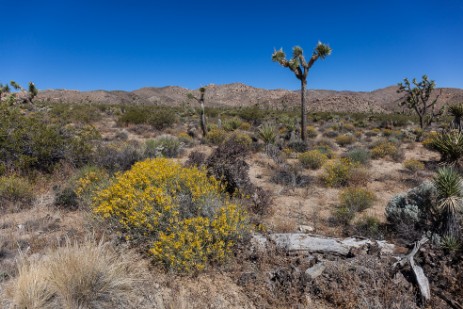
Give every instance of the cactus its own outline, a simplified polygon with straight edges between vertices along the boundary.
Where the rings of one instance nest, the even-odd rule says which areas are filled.
[[[331,54],[332,50],[328,45],[318,42],[309,61],[307,62],[303,54],[302,48],[298,46],[293,47],[293,56],[291,60],[287,60],[283,49],[275,50],[272,56],[272,61],[277,62],[282,66],[290,69],[301,82],[301,139],[306,143],[306,98],[307,76],[310,69],[319,58],[323,59]]]

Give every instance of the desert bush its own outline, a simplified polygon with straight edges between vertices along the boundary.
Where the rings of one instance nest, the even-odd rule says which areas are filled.
[[[157,130],[162,130],[166,128],[170,127],[174,125],[176,121],[176,116],[174,111],[170,109],[165,108],[161,108],[157,107],[155,111],[150,114],[147,123]]]
[[[59,248],[54,251],[50,250],[44,258],[39,259],[21,260],[18,265],[18,275],[8,286],[6,292],[6,308],[34,308],[38,309],[67,308],[114,308],[122,304],[128,304],[133,293],[134,284],[141,277],[140,261],[132,254],[126,253],[122,256],[114,251],[109,244],[88,242],[82,245],[69,243],[64,247]]]
[[[349,185],[353,186],[357,186],[361,187],[362,186],[366,186],[371,180],[371,174],[369,170],[367,168],[360,166],[357,167],[357,164],[354,162],[355,167],[351,170],[348,181]]]
[[[186,168],[168,159],[158,158],[136,163],[131,170],[117,176],[109,187],[97,193],[94,202],[94,211],[104,217],[110,219],[135,241],[152,242],[150,252],[155,260],[160,262],[169,269],[180,272],[192,272],[204,269],[209,262],[223,262],[230,254],[233,247],[244,236],[248,229],[245,211],[239,206],[222,197],[223,190],[219,181],[209,177],[204,169]]]
[[[273,144],[276,142],[277,136],[277,132],[276,127],[275,125],[268,122],[267,122],[259,126],[259,127],[257,131],[258,135],[263,141],[266,144]]]
[[[204,165],[206,161],[206,154],[198,151],[192,151],[189,155],[187,161],[185,162],[185,166],[188,167],[194,167],[192,166],[200,167]]]
[[[338,187],[347,185],[351,176],[351,173],[356,164],[345,158],[340,159],[327,161],[323,167],[324,170],[321,176],[322,181],[329,187]]]
[[[288,148],[296,152],[301,153],[307,151],[308,147],[307,143],[306,143],[298,138],[297,139],[291,140],[287,145]]]
[[[160,130],[164,129],[171,126],[175,123],[176,119],[175,110],[171,108],[166,107],[154,106],[132,106],[125,111],[118,119],[117,121],[119,125],[140,124],[148,124],[155,129]]]
[[[315,170],[321,168],[321,166],[329,159],[326,155],[322,153],[318,150],[313,150],[302,153],[298,157],[299,161],[302,165],[303,167]]]
[[[194,139],[186,132],[180,132],[177,136],[178,140],[186,146],[189,147],[193,145],[194,145]]]
[[[359,221],[355,223],[355,229],[356,233],[362,236],[367,237],[371,239],[383,239],[384,235],[383,227],[380,220],[376,217],[374,216],[368,215],[363,217],[362,217]]]
[[[424,170],[425,166],[421,161],[414,159],[408,159],[410,160],[405,160],[403,163],[403,167],[407,170],[414,173],[419,171]]]
[[[183,145],[177,137],[167,134],[163,134],[151,140],[145,141],[145,146],[144,157],[148,158],[159,157],[174,158],[178,157],[182,150]]]
[[[431,143],[431,149],[435,150],[441,154],[441,160],[448,163],[453,163],[458,161],[462,158],[463,154],[463,133],[456,131],[451,131],[449,132],[443,132],[434,136]]]
[[[376,198],[374,193],[365,188],[353,187],[349,187],[341,192],[339,196],[340,204],[342,206],[348,207],[349,209],[353,209],[356,213],[367,209],[371,207]]]
[[[344,147],[348,145],[350,145],[355,142],[355,138],[353,135],[349,134],[342,134],[344,135],[340,135],[335,138],[335,141],[339,146]]]
[[[273,172],[271,179],[271,181],[277,184],[293,187],[303,187],[307,185],[311,180],[309,176],[302,175],[300,172],[300,167],[288,164],[284,164],[284,165],[276,167]]]
[[[432,209],[433,209],[437,192],[434,186],[431,182],[426,181],[419,186],[405,193],[394,196],[388,203],[386,207],[386,217],[388,222],[397,233],[405,239],[414,240],[420,236],[421,232],[431,228],[432,222]]]
[[[338,132],[331,129],[329,130],[328,130],[324,132],[323,131],[323,136],[329,138],[335,138],[339,136],[339,133]]]
[[[384,140],[382,140],[373,144],[371,148],[371,155],[373,159],[377,159],[386,157],[387,156],[392,156],[398,152],[399,150],[397,146],[397,145],[392,142]]]
[[[234,133],[230,135],[227,139],[227,141],[232,141],[235,143],[242,145],[245,149],[250,150],[251,148],[252,143],[252,139],[248,134],[240,132],[234,132]]]
[[[253,125],[258,125],[265,119],[266,115],[266,114],[265,110],[261,109],[256,105],[252,106],[241,107],[237,112],[237,116],[248,122],[255,124]]]
[[[364,148],[352,148],[354,149],[350,149],[346,154],[346,157],[352,162],[364,165],[368,164],[371,158],[371,154],[369,150]]]
[[[55,197],[54,204],[56,206],[60,208],[71,210],[75,210],[78,209],[79,205],[79,198],[74,189],[66,186],[61,190],[57,192]]]
[[[306,131],[307,137],[312,138],[314,138],[318,136],[318,132],[316,128],[313,126],[307,126],[307,130]]]
[[[0,206],[3,208],[7,202],[16,203],[20,203],[24,204],[27,203],[31,203],[34,197],[32,184],[30,183],[28,179],[15,175],[11,175],[7,176],[0,176]]]
[[[423,133],[423,139],[421,143],[422,143],[423,147],[424,147],[429,150],[434,150],[433,145],[434,141],[438,136],[440,134],[434,131],[432,131],[428,133]]]
[[[111,144],[103,145],[99,146],[96,152],[97,154],[93,160],[94,164],[99,167],[102,167],[106,169],[111,173],[114,173],[118,171],[125,171],[131,168],[134,163],[143,159],[143,155],[142,150],[138,146],[134,144],[127,143],[119,144],[113,143]]]
[[[208,133],[206,137],[206,141],[211,144],[214,145],[219,145],[223,143],[227,136],[227,134],[225,130],[221,129],[211,129]]]
[[[92,142],[98,139],[98,135],[95,130],[88,126],[80,126],[68,125],[64,126],[48,121],[46,115],[40,112],[32,113],[22,113],[14,107],[8,107],[0,104],[0,150],[0,159],[2,170],[16,170],[22,172],[28,172],[32,169],[51,172],[56,164],[66,159],[73,164],[77,165],[88,160],[93,151]]]
[[[74,191],[78,198],[79,205],[90,206],[94,193],[98,190],[100,190],[108,184],[109,175],[105,169],[94,166],[86,166],[77,171],[76,175],[70,180],[69,187]]]
[[[232,118],[226,119],[223,124],[223,129],[226,131],[234,131],[241,127],[242,121],[242,120],[236,117],[234,117]]]

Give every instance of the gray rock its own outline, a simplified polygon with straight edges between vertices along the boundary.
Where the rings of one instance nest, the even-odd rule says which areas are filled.
[[[305,271],[305,277],[312,280],[316,278],[322,274],[326,267],[325,266],[323,262],[316,264]]]

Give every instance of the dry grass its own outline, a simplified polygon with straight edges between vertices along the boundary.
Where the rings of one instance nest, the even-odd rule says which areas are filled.
[[[88,241],[83,244],[72,243],[68,241],[66,245],[53,251],[38,259],[24,258],[18,264],[18,275],[8,286],[5,297],[5,308],[64,308],[68,309],[81,308],[114,308],[130,299],[133,294],[133,285],[140,276],[140,271],[145,267],[141,267],[140,262],[134,255],[127,252],[122,255],[118,254],[108,243]]]

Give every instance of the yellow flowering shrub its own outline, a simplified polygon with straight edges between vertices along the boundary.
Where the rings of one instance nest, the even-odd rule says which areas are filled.
[[[187,168],[169,159],[158,158],[136,163],[129,171],[117,175],[109,187],[98,192],[94,199],[94,212],[113,221],[129,236],[142,241],[151,242],[149,253],[168,268],[178,272],[186,272],[199,271],[205,268],[209,262],[223,262],[230,253],[232,248],[249,229],[246,213],[241,207],[223,198],[223,189],[218,180],[207,176],[206,170],[193,167]]]
[[[302,165],[303,167],[315,170],[320,168],[328,159],[327,155],[323,153],[318,150],[312,150],[303,153],[298,156],[299,161]]]
[[[391,156],[398,152],[398,148],[394,143],[390,142],[380,142],[371,149],[371,154],[373,159],[377,159],[386,157],[387,156]]]
[[[343,186],[347,185],[352,173],[353,169],[359,165],[355,163],[346,158],[340,158],[342,159],[331,160],[327,161],[323,167],[324,169],[323,173],[321,176],[322,181],[329,187],[336,187]]]

